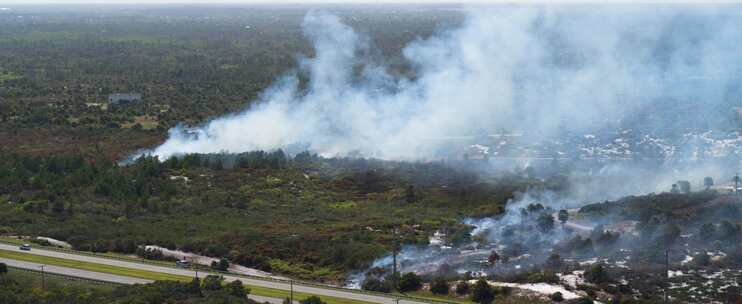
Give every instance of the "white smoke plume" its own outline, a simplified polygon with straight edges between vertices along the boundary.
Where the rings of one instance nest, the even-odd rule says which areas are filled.
[[[325,157],[354,153],[385,159],[418,159],[439,156],[444,148],[441,139],[505,129],[526,131],[539,136],[553,135],[560,130],[589,130],[634,118],[634,113],[661,100],[672,100],[671,107],[684,103],[724,108],[740,90],[735,89],[741,53],[736,51],[738,41],[742,41],[742,21],[733,10],[709,6],[688,8],[656,6],[635,7],[626,5],[605,9],[595,6],[582,7],[576,5],[565,8],[500,6],[496,8],[471,10],[461,26],[410,43],[402,53],[414,68],[415,78],[391,76],[385,66],[370,59],[373,48],[369,38],[357,33],[335,16],[320,12],[309,12],[303,23],[304,35],[314,43],[315,56],[299,59],[298,71],[288,72],[243,112],[222,117],[195,128],[177,127],[170,130],[169,140],[149,153],[163,158],[186,153],[238,152],[252,150],[271,150],[302,143]],[[309,81],[305,88],[300,84],[298,73],[308,73]],[[715,121],[698,113],[694,117],[710,125]]]

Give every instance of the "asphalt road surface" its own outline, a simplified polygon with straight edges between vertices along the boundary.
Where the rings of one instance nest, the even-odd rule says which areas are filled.
[[[151,280],[143,279],[109,274],[89,271],[72,268],[62,267],[51,265],[43,265],[45,272],[81,278],[124,284],[144,284],[154,282]],[[17,268],[27,269],[40,271],[42,264],[36,263],[3,258],[0,258],[0,263],[4,263],[10,266]],[[249,298],[261,303],[282,304],[284,300],[280,299],[254,295],[248,295]],[[293,301],[297,303],[299,301]]]
[[[6,244],[0,244],[0,249],[5,250],[51,257],[88,262],[163,273],[193,277],[196,277],[196,272],[189,269],[173,268],[141,263],[131,262],[105,258],[40,249],[35,247],[30,251],[21,251],[17,246]],[[360,293],[338,289],[293,284],[293,291],[322,296],[384,304],[422,304],[427,302],[416,301],[401,299],[397,302],[395,298],[369,294]],[[46,266],[45,271],[92,279],[130,284],[148,282],[150,281],[101,273],[54,266]],[[239,279],[243,284],[283,290],[290,290],[290,283],[286,282],[269,281],[228,275],[222,275],[227,283]],[[0,259],[0,262],[13,261],[7,265],[39,270],[40,264],[4,259]],[[209,273],[199,271],[198,276],[203,277]],[[11,264],[13,263],[25,263],[26,266],[15,266],[20,264]],[[275,299],[269,298],[273,304]],[[61,272],[52,271],[53,269]]]
[[[83,270],[72,268],[62,267],[51,265],[43,265],[38,263],[2,258],[0,258],[0,263],[4,263],[13,267],[41,271],[43,266],[45,272],[83,278],[93,279],[102,281],[126,284],[149,283],[153,281],[149,280],[116,275]]]

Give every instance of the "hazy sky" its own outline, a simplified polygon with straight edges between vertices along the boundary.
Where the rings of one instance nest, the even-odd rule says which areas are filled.
[[[258,3],[359,3],[638,3],[636,2],[645,3],[742,3],[742,0],[641,0],[637,1],[625,0],[521,0],[406,0],[402,1],[396,0],[217,0],[213,1],[205,0],[0,0],[0,5],[55,4],[66,4],[70,3],[83,4],[165,4],[173,3],[192,4],[211,4],[226,3],[230,4],[241,3],[247,4]]]
[[[89,3],[102,4],[124,4],[128,3],[137,4],[164,4],[168,3],[207,4],[229,3],[227,4],[242,3],[248,4],[253,3],[378,3],[382,2],[387,3],[460,3],[464,2],[471,3],[475,3],[494,2],[483,0],[469,0],[465,1],[449,0],[407,0],[403,1],[387,0],[218,0],[214,1],[202,0],[0,0],[0,4],[57,4],[78,3],[91,4]],[[496,1],[499,2],[516,2],[514,1]]]

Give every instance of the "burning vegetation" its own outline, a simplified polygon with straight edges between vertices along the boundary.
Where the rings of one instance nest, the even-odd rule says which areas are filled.
[[[172,260],[188,255],[216,269],[283,276],[388,293],[398,292],[481,303],[593,303],[739,303],[737,279],[742,275],[740,178],[735,175],[742,165],[742,133],[739,80],[742,33],[738,7],[709,7],[701,13],[688,6],[654,7],[626,6],[613,11],[586,7],[499,6],[486,9],[427,8],[323,11],[300,8],[222,8],[155,14],[75,12],[66,17],[35,8],[0,13],[1,57],[9,63],[0,69],[0,232],[3,237],[31,236],[36,240],[60,240],[79,250],[137,255],[144,258]],[[163,292],[181,288],[179,284],[158,283]],[[144,94],[111,95],[110,105],[103,102],[113,92],[140,92]]]
[[[655,303],[666,298],[672,303],[723,303],[729,299],[739,299],[737,288],[742,250],[738,243],[742,231],[739,224],[742,198],[735,193],[719,192],[707,185],[698,191],[669,191],[657,194],[625,197],[600,203],[585,204],[577,209],[568,194],[532,189],[524,194],[516,194],[508,203],[504,214],[489,218],[466,219],[462,230],[440,230],[431,236],[429,244],[404,246],[396,255],[376,261],[370,270],[353,278],[361,288],[382,291],[393,290],[398,283],[393,273],[416,273],[426,282],[431,293],[445,294],[441,281],[449,286],[468,284],[484,280],[496,288],[512,288],[546,301],[589,299],[617,303]],[[479,297],[464,290],[450,295],[475,299]]]

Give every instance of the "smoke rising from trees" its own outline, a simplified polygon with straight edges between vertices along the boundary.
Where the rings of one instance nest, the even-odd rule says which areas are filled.
[[[314,42],[314,56],[298,58],[298,68],[281,77],[244,111],[218,118],[198,127],[179,126],[170,130],[169,140],[149,153],[162,157],[186,153],[237,152],[252,150],[270,150],[300,145],[326,156],[355,154],[386,159],[416,159],[440,157],[450,143],[440,139],[505,130],[526,132],[535,139],[541,139],[567,131],[590,132],[609,127],[629,126],[655,132],[688,128],[729,128],[734,118],[733,106],[742,93],[737,83],[738,63],[742,61],[736,45],[742,38],[742,22],[735,10],[725,6],[681,7],[623,5],[609,8],[576,5],[565,7],[508,6],[471,10],[462,26],[412,41],[402,53],[414,69],[413,78],[391,75],[383,64],[373,59],[375,50],[370,38],[356,32],[336,16],[321,12],[308,12],[303,23],[306,38]]]

